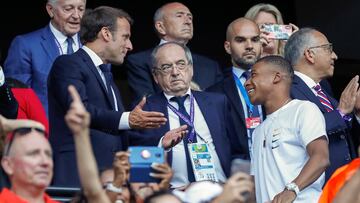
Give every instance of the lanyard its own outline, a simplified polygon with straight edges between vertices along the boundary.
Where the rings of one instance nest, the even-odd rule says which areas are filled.
[[[233,73],[233,76],[237,86],[239,88],[242,95],[244,99],[250,114],[249,117],[253,116],[252,115],[253,110],[254,106],[251,103],[247,93],[243,85],[238,77]],[[255,108],[257,108],[256,106]]]
[[[192,129],[190,133],[188,141],[191,143],[193,142],[194,138],[195,135],[196,137],[196,134],[194,126],[194,97],[191,93],[190,95],[190,120],[184,115],[180,112],[172,105],[168,102],[167,106],[177,115],[178,115],[180,119],[182,119],[185,123],[191,127],[192,127]]]
[[[60,43],[54,35],[53,35],[57,46],[59,51],[60,51],[60,55],[63,55],[64,53],[60,44]],[[78,39],[79,49],[81,46],[81,45],[79,37],[77,37]]]

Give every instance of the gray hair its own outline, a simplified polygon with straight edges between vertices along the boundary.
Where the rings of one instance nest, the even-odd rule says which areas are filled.
[[[156,68],[157,62],[156,57],[159,50],[163,47],[170,44],[178,45],[180,47],[184,50],[186,59],[188,60],[188,63],[192,65],[193,63],[192,57],[190,49],[186,46],[182,44],[175,42],[168,42],[161,44],[154,48],[154,49],[151,54],[151,59],[152,69]]]
[[[303,28],[291,35],[285,46],[285,51],[284,55],[285,59],[289,61],[292,66],[295,66],[299,61],[303,55],[305,50],[306,49],[311,46],[314,42],[313,33],[317,31],[316,29],[310,28]]]

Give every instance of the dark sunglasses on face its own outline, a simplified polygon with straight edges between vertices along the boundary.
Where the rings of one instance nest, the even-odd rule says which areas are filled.
[[[47,134],[43,129],[31,127],[24,127],[20,128],[13,130],[9,137],[8,143],[8,147],[7,147],[5,155],[9,155],[10,149],[11,147],[15,136],[20,135],[18,136],[23,136],[28,134],[33,131],[33,130],[42,134],[46,137],[47,137]]]

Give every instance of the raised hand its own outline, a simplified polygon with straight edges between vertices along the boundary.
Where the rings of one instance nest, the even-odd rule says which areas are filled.
[[[135,108],[130,112],[129,119],[129,124],[132,129],[143,129],[154,128],[158,128],[162,125],[164,125],[167,121],[167,119],[165,118],[163,113],[150,111],[152,112],[147,111],[143,111],[142,109],[146,102],[146,98],[144,96],[143,98]]]

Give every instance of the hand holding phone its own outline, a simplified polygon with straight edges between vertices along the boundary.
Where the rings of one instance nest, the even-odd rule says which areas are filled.
[[[165,162],[164,156],[164,152],[163,148],[157,147],[152,147],[139,146],[135,147],[129,147],[130,157],[129,159],[131,167],[130,170],[130,182],[140,182],[144,183],[153,182],[159,182],[162,180],[161,179],[150,176],[150,173],[158,173],[150,166],[154,163],[160,163],[160,164]]]
[[[267,38],[272,39],[282,40],[286,40],[291,36],[292,32],[292,26],[290,25],[271,24],[261,24],[260,27],[261,32],[266,33],[267,33]]]

